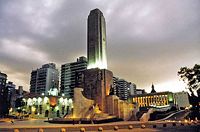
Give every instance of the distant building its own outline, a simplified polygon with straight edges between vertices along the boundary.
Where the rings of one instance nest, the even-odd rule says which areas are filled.
[[[63,94],[68,98],[73,98],[74,91],[76,80],[77,77],[82,75],[81,73],[85,70],[87,69],[87,61],[86,57],[82,57],[84,56],[77,58],[77,61],[75,62],[67,63],[62,65],[61,68],[61,79],[60,90],[61,94]]]
[[[30,92],[24,90],[23,87],[24,86],[18,86],[18,89],[14,90],[16,91],[16,96],[15,94],[16,98],[24,98],[22,97],[26,94],[29,94]]]
[[[187,92],[176,92],[175,94],[174,92],[174,97],[175,105],[179,108],[184,108],[189,106],[190,105],[189,101],[189,97]]]
[[[30,89],[30,93],[34,93],[48,95],[49,90],[53,88],[58,89],[59,81],[59,73],[57,68],[56,70],[56,65],[54,63],[50,63],[48,64],[42,65],[42,67],[38,69],[32,71],[31,74]]]
[[[143,89],[136,89],[136,94],[135,92],[136,95],[141,94],[145,94],[147,92]]]
[[[174,93],[166,91],[167,92],[162,92],[148,93],[138,94],[131,97],[129,97],[128,101],[138,105],[138,107],[146,107],[163,108],[171,108],[172,106],[176,106],[178,108],[185,108],[189,106],[190,105],[189,102],[188,93],[186,92],[180,92]]]
[[[129,97],[129,101],[133,103],[138,105],[138,107],[168,107],[174,105],[174,99],[173,94],[174,93],[166,91],[168,92],[149,93],[147,93],[135,95],[131,97]]]
[[[117,95],[118,94],[117,91],[117,87],[118,83],[117,82],[119,78],[113,76],[113,80],[112,93],[113,95]]]
[[[123,79],[119,79],[117,83],[118,83],[117,88],[118,93],[117,91],[118,94],[118,97],[122,100],[127,100],[128,98],[129,83]]]
[[[23,91],[23,86],[19,86],[18,89],[18,98],[23,97],[24,89]]]
[[[151,88],[152,88],[151,93],[156,93],[153,82]]]
[[[5,73],[1,73],[0,71],[0,91],[1,93],[4,88],[5,88],[7,79],[7,75]]]
[[[15,91],[16,93],[15,89],[16,85],[12,82],[10,81],[6,84],[6,88],[8,92],[7,95],[7,100],[9,104],[9,108],[14,108],[15,106]]]
[[[0,71],[0,117],[6,114],[5,105],[7,104],[6,100],[3,99],[7,98],[7,92],[6,87],[7,75],[5,73],[1,73]]]
[[[134,95],[136,91],[136,85],[133,83],[127,81],[123,79],[120,79],[116,77],[113,77],[113,88],[114,94],[118,96],[121,100],[127,100],[129,96]]]
[[[136,94],[136,84],[129,82],[129,96],[132,96]]]

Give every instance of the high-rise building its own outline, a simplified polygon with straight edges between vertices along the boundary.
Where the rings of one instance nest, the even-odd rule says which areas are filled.
[[[61,94],[63,94],[68,98],[73,98],[74,90],[76,82],[76,78],[81,75],[82,72],[87,69],[87,61],[86,57],[82,57],[84,56],[77,58],[77,61],[75,62],[63,64],[61,67],[61,83],[60,90]]]
[[[38,69],[32,71],[31,74],[30,89],[30,93],[34,93],[48,95],[48,93],[50,90],[51,89],[57,89],[58,91],[59,79],[59,73],[57,68],[56,70],[56,65],[54,63],[50,63],[48,64],[42,65],[42,67]]]
[[[0,118],[1,116],[6,114],[5,107],[5,106],[7,103],[7,101],[3,99],[7,98],[7,92],[6,87],[7,75],[5,73],[1,73],[0,71]]]
[[[91,10],[89,16],[88,15],[87,34],[87,49],[88,65],[88,69],[94,68],[107,69],[107,65],[106,50],[106,26],[105,19],[102,12],[98,9],[93,9],[95,10]]]
[[[118,77],[113,77],[113,88],[114,94],[115,94],[122,100],[127,100],[129,96],[131,96],[135,94],[136,92],[136,85],[134,83],[126,81],[127,80],[116,78]]]
[[[129,86],[128,82],[123,79],[119,79],[117,83],[118,83],[117,87],[118,95],[120,98],[120,99],[125,100],[127,100],[128,96],[128,89],[129,91],[128,86]]]
[[[128,88],[129,86],[129,92],[128,96],[132,96],[136,94],[136,84],[129,82],[128,86],[129,84]]]
[[[15,102],[16,98],[15,94],[16,94],[15,88],[16,86],[13,82],[9,81],[8,82],[6,85],[6,87],[8,94],[7,92],[7,97],[8,107],[10,108],[14,108],[15,106]]]
[[[7,76],[5,73],[1,73],[0,71],[0,96],[3,89],[5,89],[6,86]]]

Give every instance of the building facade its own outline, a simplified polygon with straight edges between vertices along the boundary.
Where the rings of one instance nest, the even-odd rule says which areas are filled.
[[[145,94],[147,92],[143,89],[136,89],[135,95],[136,93],[136,95],[139,94]]]
[[[21,109],[23,115],[26,115],[30,117],[37,118],[45,118],[43,117],[50,118],[59,117],[63,117],[67,114],[71,112],[73,107],[73,103],[71,99],[67,99],[66,97],[58,96],[50,96],[52,95],[44,96],[36,94],[28,94],[24,95],[23,99],[22,99],[24,103],[23,103],[24,105],[17,109]]]
[[[129,96],[132,96],[136,94],[136,85],[133,83],[127,81],[123,79],[120,79],[116,77],[113,77],[113,88],[114,94],[118,96],[121,100],[127,100]]]
[[[129,82],[128,82],[123,79],[119,79],[117,82],[117,96],[122,100],[127,100],[128,99],[129,87]]]
[[[189,107],[190,103],[189,102],[189,98],[188,93],[183,91],[184,92],[178,92],[174,93],[174,96],[175,104],[178,108],[182,108]]]
[[[49,90],[52,89],[58,89],[59,81],[59,73],[57,68],[56,70],[56,65],[54,63],[50,63],[48,64],[42,65],[42,67],[38,69],[32,71],[31,74],[30,89],[30,93],[34,93],[48,95]]]
[[[14,108],[15,107],[15,103],[16,97],[15,98],[16,91],[15,90],[16,86],[13,82],[9,81],[8,82],[6,85],[6,88],[8,92],[7,99],[9,106],[9,108]]]
[[[136,94],[136,84],[129,82],[129,94],[127,95],[132,96]]]
[[[94,68],[107,69],[107,65],[106,50],[106,24],[105,19],[102,12],[98,9],[93,9],[95,10],[91,10],[89,16],[88,15],[87,32],[87,49],[88,65],[88,69]]]
[[[138,107],[155,107],[159,108],[164,107],[169,107],[173,105],[174,105],[174,97],[172,92],[159,92],[155,93],[148,93],[135,95],[129,98],[129,101],[133,103],[138,105]]]
[[[74,90],[76,82],[76,78],[81,75],[82,72],[87,69],[87,61],[86,57],[79,57],[76,62],[68,63],[62,65],[61,68],[61,79],[60,90],[61,94],[63,94],[68,98],[73,98]]]
[[[5,88],[7,79],[7,75],[5,73],[1,73],[0,71],[0,92]]]
[[[6,87],[7,75],[5,73],[1,73],[0,71],[0,117],[6,114],[6,112],[5,107],[7,103],[4,99],[7,98],[7,94],[8,90],[7,92]]]

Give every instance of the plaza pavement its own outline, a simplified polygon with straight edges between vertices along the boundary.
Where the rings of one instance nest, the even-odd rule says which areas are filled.
[[[185,132],[200,132],[200,123],[194,122],[193,123],[174,121],[175,122],[157,121],[151,121],[144,123],[137,121],[127,121],[115,122],[103,124],[74,124],[76,125],[70,124],[52,124],[47,122],[43,122],[46,120],[42,119],[39,119],[21,120],[15,120],[13,125],[9,119],[4,120],[6,121],[0,123],[0,132],[13,132],[14,129],[18,129],[21,132],[38,132],[39,129],[42,128],[44,132],[60,132],[61,128],[65,128],[66,132],[71,132],[80,131],[81,128],[85,128],[86,131],[91,131],[89,132],[98,131],[99,127],[101,127],[105,132],[109,132],[114,131],[114,128],[117,127],[117,131],[120,132],[129,132],[133,131],[142,132],[150,132],[161,131],[178,132],[176,131]],[[145,125],[145,128],[141,128],[141,125]],[[133,129],[128,129],[130,128],[131,125]],[[177,125],[172,125],[175,124]]]

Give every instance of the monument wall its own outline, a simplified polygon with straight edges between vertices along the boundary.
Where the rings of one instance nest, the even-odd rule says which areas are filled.
[[[86,98],[94,100],[96,104],[98,104],[99,107],[102,112],[106,112],[106,96],[109,95],[110,89],[112,85],[112,81],[113,75],[111,71],[104,69],[100,69],[96,68],[94,69],[89,69],[84,72],[84,91],[83,93]]]
[[[87,118],[90,114],[90,107],[91,109],[94,103],[94,101],[86,98],[84,97],[82,91],[83,93],[83,88],[75,88],[74,91],[74,96],[73,111],[73,118]]]

